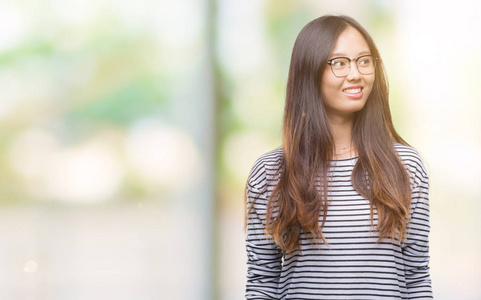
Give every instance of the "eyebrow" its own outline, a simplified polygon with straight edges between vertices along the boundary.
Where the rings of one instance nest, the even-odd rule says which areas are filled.
[[[337,53],[333,53],[331,56],[335,57],[336,56],[346,56],[346,54],[345,53],[341,53],[335,52]],[[363,51],[359,53],[358,52],[358,56],[366,55],[367,54],[371,54],[370,51]]]

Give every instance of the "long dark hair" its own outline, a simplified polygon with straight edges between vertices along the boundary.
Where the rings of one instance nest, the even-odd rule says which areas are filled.
[[[288,78],[283,125],[283,159],[281,164],[279,180],[268,201],[266,219],[266,230],[283,251],[290,252],[299,248],[299,236],[303,232],[327,244],[322,232],[328,209],[328,167],[334,153],[334,140],[323,102],[320,83],[330,55],[340,34],[348,27],[352,27],[359,31],[369,46],[372,55],[378,58],[375,71],[375,79],[371,93],[363,109],[355,114],[352,132],[353,143],[358,153],[358,159],[352,174],[352,182],[355,189],[371,203],[371,224],[373,224],[373,207],[377,209],[379,240],[388,237],[402,241],[409,217],[410,197],[410,188],[409,175],[393,146],[394,142],[408,145],[396,132],[393,126],[388,101],[388,86],[385,72],[378,50],[371,37],[361,25],[350,17],[342,16],[323,16],[308,23],[301,31],[296,39],[292,54]],[[319,175],[322,183],[320,192],[315,183]],[[319,216],[323,219],[319,225]],[[278,211],[274,217],[273,210]]]

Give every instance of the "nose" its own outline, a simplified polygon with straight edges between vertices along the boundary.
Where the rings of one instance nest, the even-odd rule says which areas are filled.
[[[346,78],[349,81],[355,81],[360,79],[361,75],[357,67],[357,62],[355,61],[351,61],[350,64],[349,72]]]

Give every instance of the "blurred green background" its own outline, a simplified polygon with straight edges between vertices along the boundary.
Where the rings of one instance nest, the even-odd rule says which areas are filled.
[[[431,270],[435,299],[481,299],[481,128],[479,87],[481,83],[481,33],[480,2],[473,0],[452,1],[322,0],[312,1],[234,0],[147,0],[129,1],[107,0],[7,0],[0,2],[0,214],[0,299],[240,299],[244,298],[245,262],[243,223],[243,189],[249,171],[258,156],[279,146],[287,73],[294,39],[305,24],[323,14],[346,14],[355,18],[371,33],[379,48],[390,78],[390,99],[395,125],[402,136],[422,154],[431,177]]]

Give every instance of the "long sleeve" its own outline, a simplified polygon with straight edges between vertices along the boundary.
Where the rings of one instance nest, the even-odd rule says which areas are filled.
[[[411,216],[409,225],[407,231],[407,239],[402,249],[404,264],[408,299],[433,299],[429,266],[429,243],[428,238],[430,230],[429,219],[429,179],[421,160],[416,159],[415,164],[411,165],[413,177],[413,186],[411,200]]]
[[[247,185],[247,204],[248,214],[246,238],[247,268],[246,299],[278,299],[277,291],[281,267],[282,255],[279,248],[275,244],[266,234],[265,229],[265,216],[267,204],[267,199],[266,192],[260,189],[266,190],[267,184],[264,177],[265,174],[259,174],[263,170],[258,170],[254,167]],[[263,186],[263,188],[256,188],[256,186]]]

